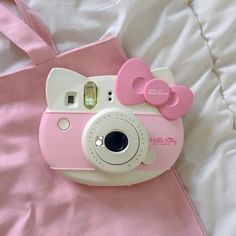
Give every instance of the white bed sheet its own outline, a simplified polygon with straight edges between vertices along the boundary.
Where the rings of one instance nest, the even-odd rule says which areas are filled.
[[[236,236],[236,132],[235,128],[236,96],[236,2],[232,0],[198,0],[189,2],[178,0],[169,1],[163,0],[69,0],[26,0],[27,4],[36,10],[50,29],[58,48],[62,52],[89,43],[108,35],[117,35],[128,55],[142,58],[152,67],[169,66],[173,72],[176,81],[190,86],[195,95],[194,105],[190,113],[184,118],[185,140],[183,151],[177,163],[177,169],[185,184],[209,235],[218,236]],[[21,68],[29,62],[26,56],[0,34],[0,70],[1,74]],[[9,6],[10,2],[4,2]]]

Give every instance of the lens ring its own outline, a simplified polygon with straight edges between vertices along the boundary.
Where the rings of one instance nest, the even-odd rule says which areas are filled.
[[[125,150],[128,145],[128,139],[126,135],[122,132],[118,131],[113,131],[109,133],[108,133],[106,137],[105,136],[105,141],[104,143],[107,149],[108,149],[113,152],[120,152],[124,150]]]
[[[106,147],[104,141],[102,146],[98,147],[97,146],[93,149],[97,155],[97,157],[103,161],[112,165],[123,165],[127,162],[131,160],[137,152],[138,149],[140,145],[140,138],[138,134],[136,129],[128,122],[124,120],[117,118],[113,117],[105,122],[99,122],[99,124],[95,130],[94,130],[97,135],[101,135],[105,142],[105,137],[110,133],[113,131],[119,131],[127,135],[128,140],[128,144],[126,148],[122,151],[118,152],[114,152],[110,150]],[[92,137],[91,141],[94,142],[93,135],[90,136]],[[115,127],[119,127],[120,128],[115,128]]]
[[[136,168],[144,159],[146,155],[148,148],[148,135],[144,127],[137,117],[133,114],[123,109],[113,108],[109,108],[101,111],[92,117],[86,124],[83,131],[82,136],[82,150],[86,158],[95,168],[105,172],[114,173],[124,173],[132,170]],[[117,145],[122,147],[123,151],[114,152],[109,150],[105,144],[105,139],[108,134],[114,132],[112,131],[117,131],[121,132],[127,136],[128,140],[128,144],[126,148],[125,140],[122,145]],[[95,142],[98,136],[104,137],[103,141],[103,145],[97,146]],[[114,129],[115,127],[119,127],[118,129]],[[117,151],[119,148],[116,148]]]

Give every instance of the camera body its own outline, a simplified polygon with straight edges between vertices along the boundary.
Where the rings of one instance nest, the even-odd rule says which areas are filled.
[[[183,127],[181,118],[170,120],[165,118],[156,107],[146,103],[128,106],[121,103],[117,98],[115,88],[116,76],[99,76],[87,77],[67,69],[59,68],[53,68],[48,77],[46,87],[46,94],[48,106],[42,117],[39,132],[40,147],[44,157],[52,169],[53,169],[72,180],[83,184],[101,186],[120,186],[136,184],[156,177],[169,169],[174,164],[180,153],[183,143]],[[172,75],[168,68],[159,68],[152,71],[153,77],[161,78],[170,86],[174,84]]]

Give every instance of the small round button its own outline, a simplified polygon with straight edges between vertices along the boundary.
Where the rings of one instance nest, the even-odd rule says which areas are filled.
[[[58,123],[58,127],[62,130],[66,130],[70,127],[70,123],[68,119],[64,118],[63,118],[59,120]]]

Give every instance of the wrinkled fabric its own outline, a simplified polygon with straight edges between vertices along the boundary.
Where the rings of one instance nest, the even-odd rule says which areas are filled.
[[[182,236],[187,235],[199,236],[205,234],[204,230],[187,194],[174,169],[149,182],[130,187],[109,188],[101,187],[89,187],[73,183],[58,175],[48,167],[41,155],[38,143],[38,128],[41,115],[46,106],[44,87],[47,74],[52,67],[59,66],[74,70],[88,76],[106,74],[115,74],[126,59],[126,57],[114,38],[110,38],[100,43],[79,49],[73,49],[109,35],[119,33],[119,37],[129,55],[143,58],[150,66],[170,66],[175,76],[176,81],[190,85],[196,94],[202,92],[204,96],[216,85],[212,82],[205,94],[197,83],[200,75],[192,75],[191,65],[197,60],[204,58],[206,63],[201,70],[208,68],[205,42],[200,40],[201,36],[196,19],[191,10],[183,3],[179,1],[149,1],[143,5],[140,1],[115,1],[108,3],[100,1],[96,1],[92,4],[87,1],[67,1],[43,1],[25,1],[41,15],[45,23],[49,26],[58,49],[62,54],[46,62],[33,66],[22,51],[1,36],[1,50],[0,67],[2,74],[12,73],[0,77],[0,178],[1,197],[0,202],[0,235],[111,235],[178,235]],[[192,169],[185,157],[192,157],[191,149],[192,143],[188,143],[194,136],[193,123],[203,98],[201,96],[196,99],[196,104],[190,113],[185,117],[186,135],[183,154],[179,161],[178,167],[183,177],[187,180],[185,173],[189,172],[189,180],[187,184],[193,179]],[[216,102],[221,102],[217,88],[215,88]],[[201,159],[196,158],[195,162],[200,163]],[[227,111],[221,115],[228,116]],[[28,24],[34,28],[35,24]],[[199,203],[195,201],[200,210]],[[23,66],[28,68],[21,70]]]

